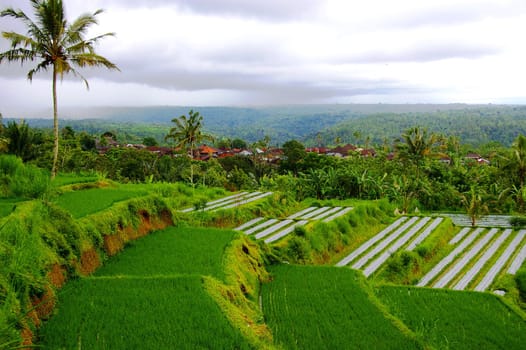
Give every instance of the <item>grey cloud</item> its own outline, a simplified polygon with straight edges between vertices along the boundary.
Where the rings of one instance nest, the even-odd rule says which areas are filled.
[[[414,10],[410,10],[403,14],[395,16],[387,20],[383,25],[408,28],[429,27],[440,27],[463,24],[479,21],[488,18],[505,18],[512,17],[524,12],[526,9],[526,3],[520,0],[518,1],[507,2],[483,1],[478,3],[466,4],[459,3],[455,6],[446,6],[440,5],[424,9]]]
[[[121,4],[125,6],[146,6],[150,7],[163,6],[171,6],[176,5],[180,7],[197,13],[241,16],[245,16],[270,20],[281,20],[291,18],[300,18],[307,15],[315,13],[318,8],[323,4],[322,0],[254,0],[152,0],[148,1],[142,0],[110,0],[109,3],[114,3]]]
[[[489,45],[479,46],[472,44],[450,42],[443,42],[441,43],[424,43],[420,46],[411,47],[404,50],[394,51],[387,50],[389,49],[372,51],[361,54],[348,57],[345,59],[340,59],[338,63],[379,63],[402,62],[428,62],[456,58],[474,59],[497,54],[501,51],[497,47]]]

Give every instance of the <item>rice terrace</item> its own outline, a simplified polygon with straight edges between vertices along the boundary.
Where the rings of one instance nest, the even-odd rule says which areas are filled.
[[[279,349],[391,349],[526,350],[526,100],[522,87],[525,52],[520,44],[526,7],[513,0],[495,6],[469,1],[390,2],[306,1],[106,1],[109,11],[89,9],[93,2],[77,0],[1,0],[0,82],[0,350],[27,349]],[[76,77],[88,87],[87,76],[94,82],[90,95],[74,87]],[[94,33],[107,25],[117,32]],[[19,83],[22,77],[35,84]]]

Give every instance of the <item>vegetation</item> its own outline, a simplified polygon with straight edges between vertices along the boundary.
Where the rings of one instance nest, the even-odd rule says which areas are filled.
[[[525,315],[511,308],[498,297],[487,293],[461,292],[449,290],[390,286],[383,286],[375,289],[380,300],[387,305],[388,309],[414,332],[425,339],[432,346],[436,348],[463,349],[519,349],[523,348],[525,340],[524,325],[526,321]]]
[[[517,330],[524,326],[524,315],[516,307],[524,307],[524,266],[516,276],[501,274],[493,285],[507,292],[505,299],[482,293],[443,293],[414,288],[378,285],[383,283],[412,284],[453,249],[447,242],[460,229],[447,219],[413,252],[400,252],[389,258],[369,281],[348,268],[304,267],[296,265],[333,265],[404,213],[451,211],[468,213],[475,221],[487,213],[511,213],[515,227],[523,226],[524,194],[521,133],[509,147],[494,143],[476,148],[463,144],[457,134],[443,135],[421,126],[410,126],[388,142],[376,143],[364,131],[354,130],[353,135],[365,147],[374,146],[375,154],[352,148],[341,158],[306,151],[304,143],[293,138],[284,143],[280,160],[270,150],[272,139],[260,131],[255,141],[224,135],[217,144],[245,147],[253,154],[200,161],[192,158],[204,132],[202,115],[192,110],[189,117],[182,116],[171,131],[166,123],[162,136],[153,140],[144,134],[134,138],[152,145],[166,137],[190,152],[191,157],[181,157],[164,147],[145,148],[121,143],[132,136],[109,128],[92,134],[67,126],[60,131],[58,166],[62,171],[50,182],[54,136],[44,129],[36,129],[20,121],[0,127],[0,347],[28,346],[38,333],[42,344],[49,347],[124,348],[147,342],[150,347],[283,348],[357,347],[398,348],[469,348],[471,343],[481,348],[516,347],[515,340],[524,342]],[[330,222],[310,222],[270,245],[221,228],[233,228],[257,217],[282,219],[306,207],[345,206],[354,210]],[[272,195],[233,209],[204,210],[207,202],[230,195],[229,191],[271,191]],[[459,107],[449,115],[485,113],[521,113],[521,107]],[[357,122],[365,111],[352,113],[339,106],[325,112],[342,122],[349,113]],[[273,112],[290,113],[291,123],[308,111],[284,107]],[[491,317],[511,328],[510,332],[491,323],[477,322]],[[316,144],[323,145],[326,131],[318,129]],[[194,130],[190,143],[184,141],[185,128]],[[174,224],[173,228],[136,240],[151,232]],[[476,329],[489,335],[472,342]],[[273,119],[261,108],[258,115],[266,121]],[[144,321],[138,322],[135,310],[144,311]],[[118,328],[130,341],[114,337]],[[445,321],[434,326],[433,313]],[[336,134],[332,142],[341,143],[345,136]],[[214,109],[203,109],[214,118]],[[473,327],[463,325],[476,319]],[[467,159],[467,152],[479,152]],[[457,308],[465,317],[455,316]],[[272,281],[265,269],[270,266]],[[372,285],[382,302],[373,294]]]
[[[151,278],[145,277],[93,278],[79,280],[67,286],[60,296],[60,312],[42,327],[42,345],[48,348],[75,348],[79,347],[93,349],[165,348],[192,349],[196,347],[222,349],[231,348],[250,349],[246,340],[230,326],[219,308],[203,288],[201,277],[197,276]]]
[[[11,8],[7,8],[0,13],[2,17],[12,17],[23,22],[27,30],[27,34],[12,32],[3,32],[3,37],[10,41],[11,49],[0,54],[0,63],[5,60],[10,62],[18,61],[23,64],[27,61],[33,61],[40,60],[35,67],[28,72],[27,77],[31,82],[35,73],[52,68],[52,85],[54,133],[53,161],[51,171],[52,178],[56,175],[59,149],[59,136],[57,98],[57,77],[63,78],[64,74],[70,73],[81,78],[88,88],[87,80],[74,67],[90,67],[103,66],[110,69],[117,69],[116,65],[105,58],[95,53],[94,47],[96,43],[105,37],[114,35],[111,33],[102,34],[89,39],[85,39],[86,32],[93,24],[97,24],[96,16],[103,11],[99,9],[92,14],[86,14],[79,17],[69,25],[66,19],[62,0],[32,0],[34,20],[22,11]]]
[[[83,278],[68,285],[59,295],[59,313],[46,323],[41,332],[43,346],[51,348],[73,348],[79,346],[95,349],[109,348],[115,349],[142,348],[175,348],[192,349],[196,347],[211,348],[250,348],[249,344],[236,329],[232,326],[203,286],[203,276],[209,276],[224,280],[223,253],[234,237],[234,232],[220,230],[187,228],[178,229],[172,228],[151,235],[135,242],[126,251],[110,261],[92,277]],[[142,317],[135,317],[139,312]]]
[[[371,293],[361,275],[357,272],[349,269],[322,267],[301,267],[289,265],[282,265],[272,267],[273,281],[263,286],[263,308],[269,325],[279,345],[287,349],[353,348],[400,349],[424,348],[414,334],[387,314]]]

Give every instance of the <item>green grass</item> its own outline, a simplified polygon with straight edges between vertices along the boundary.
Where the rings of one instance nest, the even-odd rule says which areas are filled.
[[[223,267],[224,253],[227,246],[236,236],[235,232],[215,229],[179,228],[172,227],[149,235],[140,239],[119,255],[113,258],[92,277],[69,282],[60,294],[57,312],[42,328],[39,334],[42,340],[39,345],[52,349],[71,349],[75,348],[94,349],[241,349],[250,348],[249,343],[236,328],[232,327],[218,305],[205,289],[202,276],[224,277]]]
[[[413,349],[422,347],[410,335],[406,335],[378,306],[370,294],[360,273],[349,269],[329,267],[304,267],[289,265],[274,266],[270,271],[273,275],[273,281],[263,285],[262,294],[263,308],[266,320],[272,331],[276,342],[287,349]]]
[[[232,328],[218,306],[203,288],[200,276],[186,276],[175,278],[90,278],[74,281],[66,286],[60,298],[59,312],[42,327],[40,334],[42,341],[40,345],[49,349],[223,349],[246,349],[250,347],[238,331]]]
[[[7,216],[12,213],[15,208],[17,203],[18,203],[25,200],[24,199],[18,198],[0,198],[0,217],[4,217]]]
[[[95,182],[100,178],[96,175],[80,175],[72,173],[60,173],[53,179],[52,184],[54,187],[58,187],[66,185],[75,184]]]
[[[124,253],[115,256],[96,272],[96,276],[108,276],[129,275],[133,276],[172,275],[182,274],[207,275],[222,278],[223,274],[222,260],[224,249],[235,236],[235,232],[216,229],[193,228],[189,227],[181,228],[170,227],[164,230],[153,233],[139,240],[130,242]]]
[[[75,191],[66,192],[60,195],[54,202],[71,213],[74,218],[79,218],[101,211],[110,207],[115,203],[133,198],[147,195],[148,191],[142,186],[124,186],[122,185],[117,188],[98,188]]]
[[[440,349],[524,349],[526,342],[526,319],[505,305],[497,296],[488,293],[464,292],[441,289],[389,286],[377,287],[377,295],[390,311],[416,333],[422,336],[433,346]]]

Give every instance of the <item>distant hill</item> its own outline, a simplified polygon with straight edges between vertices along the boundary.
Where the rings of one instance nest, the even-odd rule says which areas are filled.
[[[65,118],[61,122],[62,126],[69,125],[76,129],[94,133],[110,130],[115,131],[127,140],[139,139],[145,136],[153,136],[161,141],[171,125],[171,119],[186,114],[191,108],[203,115],[205,130],[217,137],[241,138],[249,142],[260,140],[266,135],[270,136],[272,145],[279,145],[294,138],[308,145],[332,145],[338,137],[339,142],[364,143],[366,139],[372,144],[378,144],[398,138],[406,129],[415,126],[427,127],[431,131],[460,137],[462,143],[477,145],[494,140],[508,146],[519,133],[526,134],[526,106],[497,105],[437,104],[336,104],[334,105],[309,105],[234,107],[161,106],[157,107],[101,107],[72,109],[64,108],[61,114]],[[51,119],[27,119],[30,125],[38,127],[51,127]]]

